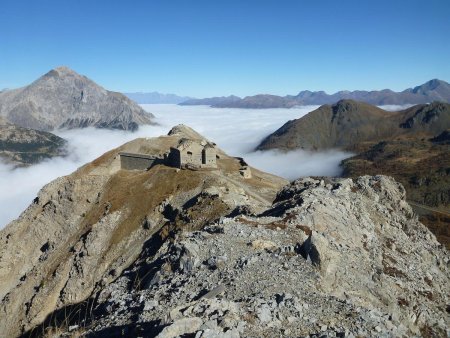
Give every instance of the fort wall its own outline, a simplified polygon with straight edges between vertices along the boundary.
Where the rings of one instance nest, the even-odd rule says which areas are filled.
[[[159,164],[164,162],[164,159],[160,158],[156,156],[140,154],[124,153],[120,153],[120,159],[121,169],[130,170],[146,170],[150,168],[154,165]]]

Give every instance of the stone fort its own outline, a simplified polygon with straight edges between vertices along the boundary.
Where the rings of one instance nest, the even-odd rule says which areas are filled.
[[[130,153],[123,152],[119,153],[120,157],[121,169],[132,170],[146,170],[157,164],[162,164],[178,168],[196,169],[207,168],[217,168],[216,157],[217,159],[217,154],[215,144],[202,140],[196,140],[185,138],[181,139],[176,147],[171,147],[168,153],[161,156]]]

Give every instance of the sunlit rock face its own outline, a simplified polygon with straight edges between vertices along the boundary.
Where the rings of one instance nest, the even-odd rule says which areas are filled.
[[[146,112],[142,108],[122,94],[106,90],[87,78],[66,67],[59,67],[52,70],[29,85],[22,88],[0,92],[0,116],[9,122],[23,127],[47,131],[59,128],[82,128],[90,126],[113,129],[135,130],[141,125],[153,123],[153,116]]]

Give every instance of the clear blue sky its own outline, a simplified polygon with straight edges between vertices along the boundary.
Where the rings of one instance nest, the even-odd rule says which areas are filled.
[[[65,64],[109,89],[120,91],[155,91],[202,97],[234,94],[244,96],[258,93],[293,94],[305,89],[333,92],[343,89],[389,89],[400,90],[423,83],[433,78],[450,81],[450,0],[441,0],[313,1],[252,0],[228,1],[210,0],[206,1],[168,0],[153,1],[83,0],[3,0],[0,9],[0,88],[13,88],[27,84],[54,67]]]

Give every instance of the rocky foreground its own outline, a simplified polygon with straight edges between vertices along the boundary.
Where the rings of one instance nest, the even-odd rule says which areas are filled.
[[[162,151],[182,137],[202,137],[185,127],[178,127],[168,136],[155,139],[134,141],[108,153],[69,176],[56,180],[44,188],[31,206],[14,222],[0,232],[0,292],[1,304],[0,327],[6,336],[71,336],[84,335],[90,337],[137,336],[146,337],[272,337],[277,336],[378,337],[446,337],[449,333],[449,254],[428,229],[419,222],[406,201],[404,188],[391,178],[384,176],[365,176],[355,179],[301,179],[288,184],[279,178],[252,169],[252,179],[244,179],[238,174],[240,161],[219,151],[218,171],[200,171],[180,170],[159,165],[145,172],[120,170],[115,162],[118,151],[137,151],[151,153]]]

